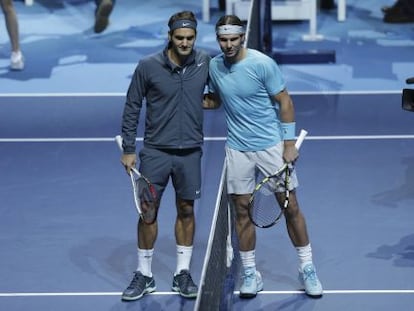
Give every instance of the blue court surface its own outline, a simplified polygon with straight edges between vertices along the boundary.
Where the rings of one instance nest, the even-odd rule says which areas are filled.
[[[165,192],[159,217],[160,228],[152,267],[158,290],[138,301],[122,302],[120,297],[137,266],[136,243],[136,213],[133,207],[129,181],[120,162],[120,154],[113,138],[119,133],[126,88],[139,57],[161,48],[165,41],[159,36],[170,14],[181,9],[192,9],[201,14],[201,3],[193,1],[158,1],[136,4],[136,0],[118,1],[109,28],[101,35],[94,35],[90,29],[93,18],[93,2],[80,0],[64,1],[35,0],[34,6],[26,7],[20,0],[15,3],[20,19],[22,46],[28,64],[24,72],[8,72],[8,42],[3,27],[0,34],[0,310],[15,311],[26,310],[43,311],[194,310],[195,301],[183,299],[171,291],[172,275],[175,269],[175,243],[172,220],[175,216],[174,198],[171,185]],[[289,48],[328,47],[337,50],[337,64],[287,65],[282,67],[295,104],[297,126],[310,132],[302,147],[297,165],[299,180],[298,197],[308,225],[316,266],[325,291],[322,299],[312,299],[305,295],[297,278],[298,259],[282,223],[272,228],[258,230],[257,265],[264,278],[264,290],[254,300],[241,300],[235,295],[233,310],[259,311],[326,311],[411,310],[414,303],[414,113],[401,110],[401,89],[405,87],[405,79],[414,75],[413,40],[413,25],[386,25],[381,22],[379,8],[390,1],[348,1],[347,22],[337,23],[334,12],[320,12],[318,30],[327,37],[321,42],[306,43],[296,40],[307,26],[302,23],[276,24],[275,41]],[[202,197],[196,204],[197,224],[192,265],[193,280],[199,283],[223,164],[226,131],[223,110],[205,111],[205,135]],[[214,46],[213,22],[199,24],[199,46],[210,48]],[[212,7],[213,17],[219,14],[216,7]],[[290,33],[285,39],[278,38],[284,33]],[[142,137],[142,120],[138,131]]]
[[[8,310],[192,310],[195,301],[183,299],[170,291],[172,274],[175,267],[175,245],[171,220],[174,215],[173,196],[170,188],[164,197],[160,219],[160,229],[153,266],[158,291],[135,302],[121,303],[120,295],[136,266],[135,237],[136,214],[134,210],[128,180],[119,162],[119,152],[113,140],[118,131],[123,98],[89,98],[80,102],[68,97],[67,104],[55,104],[53,99],[35,98],[29,103],[25,100],[10,98],[1,103],[1,131],[6,138],[1,139],[0,183],[1,205],[1,261],[0,309]],[[302,148],[298,169],[301,185],[298,192],[310,231],[316,264],[325,289],[324,298],[316,300],[304,296],[297,278],[297,259],[283,225],[258,231],[257,264],[264,277],[265,291],[252,301],[235,299],[235,310],[371,310],[408,309],[414,301],[412,281],[414,274],[413,194],[412,190],[414,137],[412,133],[412,114],[403,110],[397,105],[400,95],[293,95],[297,111],[297,122],[310,133]],[[198,202],[196,212],[198,222],[192,268],[196,282],[200,276],[222,165],[225,130],[222,110],[206,111],[203,165],[204,179],[203,198]]]

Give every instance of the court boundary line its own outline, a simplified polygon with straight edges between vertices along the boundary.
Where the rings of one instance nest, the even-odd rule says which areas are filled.
[[[22,143],[37,142],[41,143],[54,142],[115,142],[115,136],[113,137],[103,137],[75,138],[76,137],[61,138],[0,138],[0,143]],[[307,136],[305,140],[376,140],[399,139],[414,139],[414,134],[408,134],[406,135],[402,134],[400,135],[350,135],[316,136]],[[204,141],[225,141],[227,137],[204,137]],[[139,137],[135,140],[139,141],[143,141],[143,137]]]
[[[11,292],[9,293],[0,293],[0,298],[3,297],[47,297],[56,296],[60,297],[71,296],[121,296],[122,292],[54,292]],[[388,289],[382,289],[372,290],[367,289],[363,290],[323,290],[324,295],[327,294],[414,294],[414,289],[396,289],[392,290]],[[262,291],[257,294],[259,295],[280,295],[305,294],[305,290],[282,290],[280,291]],[[156,296],[175,295],[180,295],[176,292],[166,291],[160,291],[158,292],[149,293],[148,295]],[[237,295],[240,293],[236,290],[233,294]]]
[[[0,93],[0,98],[5,97],[23,97],[21,98],[30,97],[126,97],[126,92],[91,92],[77,93],[63,92],[61,93]],[[310,91],[290,91],[289,94],[292,95],[367,95],[402,94],[402,87],[401,90],[357,90],[353,91],[341,90],[332,90]]]

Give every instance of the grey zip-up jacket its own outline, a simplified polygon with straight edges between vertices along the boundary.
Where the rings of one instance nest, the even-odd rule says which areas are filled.
[[[210,57],[206,52],[193,50],[185,65],[179,67],[170,62],[166,50],[141,59],[136,68],[128,90],[123,114],[122,123],[123,148],[125,153],[134,153],[136,148],[137,127],[142,106],[145,98],[146,106],[144,145],[150,147],[168,149],[182,149],[200,147],[203,142],[203,110],[202,105],[205,87],[208,83],[208,70]]]

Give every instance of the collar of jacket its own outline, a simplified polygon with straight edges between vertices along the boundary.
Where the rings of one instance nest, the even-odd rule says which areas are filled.
[[[174,70],[180,69],[189,65],[195,62],[196,51],[193,49],[191,53],[186,59],[185,63],[183,65],[179,66],[175,64],[172,62],[171,61],[168,56],[168,46],[164,49],[163,54],[164,60],[166,65],[172,70],[170,71],[176,71]]]

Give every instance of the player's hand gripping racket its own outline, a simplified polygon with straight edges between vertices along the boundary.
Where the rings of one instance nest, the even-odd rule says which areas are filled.
[[[140,217],[144,223],[148,224],[152,224],[156,221],[158,208],[158,195],[154,185],[133,166],[129,175],[130,177],[133,189],[133,195],[135,206],[138,212]],[[117,144],[121,151],[123,151],[122,144],[122,137],[118,134],[115,138]]]
[[[280,169],[270,176],[264,176],[260,171],[256,179],[257,183],[248,203],[248,212],[250,219],[256,227],[264,228],[268,228],[274,225],[282,218],[284,211],[288,206],[289,202],[289,196],[290,192],[289,189],[290,175],[293,168],[292,164],[285,163]],[[295,144],[295,148],[299,149],[308,132],[302,129]],[[276,193],[280,189],[284,189],[285,195],[283,206],[280,206],[276,198]]]

